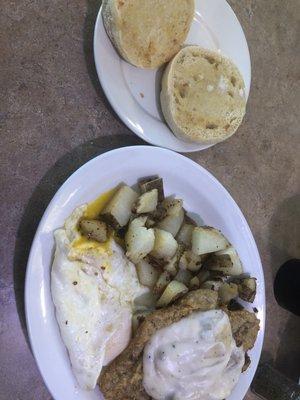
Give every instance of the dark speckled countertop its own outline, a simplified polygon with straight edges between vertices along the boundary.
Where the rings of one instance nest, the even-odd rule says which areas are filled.
[[[63,181],[77,168],[91,158],[110,149],[143,143],[120,122],[105,99],[97,79],[93,62],[92,46],[93,26],[100,2],[93,0],[2,0],[0,18],[0,138],[1,142],[0,173],[1,190],[0,195],[1,224],[0,261],[0,400],[47,400],[51,398],[39,373],[29,347],[26,332],[23,301],[26,264],[34,232],[47,204]],[[252,58],[253,78],[247,116],[237,134],[229,140],[205,151],[188,155],[194,160],[212,172],[228,189],[243,211],[252,229],[261,254],[266,280],[267,308],[266,334],[262,359],[270,361],[281,371],[293,378],[299,376],[300,355],[299,320],[276,305],[273,295],[272,283],[275,272],[283,261],[299,254],[300,197],[299,192],[300,149],[299,126],[299,27],[300,3],[296,0],[229,0],[241,21],[247,37]],[[252,400],[257,398],[249,392],[245,399]]]

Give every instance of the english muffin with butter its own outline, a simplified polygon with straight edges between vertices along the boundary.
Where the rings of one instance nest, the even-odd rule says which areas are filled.
[[[169,61],[180,49],[189,31],[194,13],[194,0],[104,0],[102,14],[105,28],[110,39],[121,56],[130,63],[138,67],[147,68],[156,68]]]
[[[164,73],[162,82],[161,101],[162,110],[167,123],[175,135],[183,140],[207,144],[215,144],[224,140],[233,135],[241,123],[245,113],[246,107],[245,85],[242,77],[238,69],[232,61],[216,52],[201,48],[197,46],[186,46],[170,62]]]

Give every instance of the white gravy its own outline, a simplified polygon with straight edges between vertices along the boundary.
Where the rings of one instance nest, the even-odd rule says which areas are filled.
[[[204,312],[196,312],[169,326],[156,332],[145,347],[143,358],[143,384],[147,394],[156,400],[221,400],[228,397],[239,379],[245,358],[243,349],[237,347],[233,337],[228,316],[223,310],[212,310]]]

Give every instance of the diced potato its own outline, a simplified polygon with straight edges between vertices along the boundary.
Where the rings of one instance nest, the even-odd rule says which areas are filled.
[[[148,315],[153,311],[149,310],[145,310],[147,311],[139,311],[135,313],[132,317],[132,330],[134,336],[140,324],[144,321],[146,316]]]
[[[217,279],[222,279],[226,277],[228,275],[224,273],[224,272],[216,270],[208,270],[210,275],[210,279],[214,280]],[[206,270],[206,266],[205,264],[205,268]]]
[[[171,280],[171,275],[166,271],[164,271],[159,277],[153,289],[153,293],[158,294],[159,294],[164,290]]]
[[[144,260],[142,260],[136,265],[137,275],[138,273],[139,282],[143,285],[152,288],[155,284],[157,280],[159,275],[159,271],[151,265],[151,264]]]
[[[176,255],[164,266],[164,270],[166,271],[173,277],[177,274],[178,268],[178,263]]]
[[[178,209],[178,210],[177,214],[174,214],[168,215],[160,221],[157,225],[158,228],[166,231],[171,233],[174,237],[176,236],[183,222],[184,218],[184,212],[182,208]]]
[[[251,303],[254,301],[256,294],[256,279],[254,278],[246,278],[241,280],[241,281],[238,285],[238,289],[239,297],[244,300]]]
[[[188,270],[179,269],[179,270],[174,279],[186,285],[187,287],[189,284],[189,283],[193,276],[192,275]]]
[[[208,269],[214,271],[219,271],[222,269],[228,269],[232,268],[233,264],[231,260],[231,257],[227,254],[220,255],[212,254],[207,260],[204,265]]]
[[[190,247],[192,242],[192,234],[194,229],[194,225],[186,223],[183,223],[176,237],[176,240],[180,243],[184,244],[186,247]]]
[[[159,296],[160,295],[155,294],[151,291],[144,293],[136,298],[134,300],[134,309],[136,312],[139,311],[143,311],[154,310],[156,306],[156,302]]]
[[[228,240],[224,237],[222,233],[216,229],[211,227],[195,227],[193,231],[192,238],[192,250],[195,254],[200,255],[214,252],[218,251],[223,250],[230,246]]]
[[[129,225],[128,229],[135,228],[144,227],[146,223],[147,219],[147,216],[141,216],[137,217],[133,217],[130,222]]]
[[[200,288],[200,281],[198,277],[196,276],[194,277],[190,280],[189,287],[192,290]]]
[[[165,210],[167,215],[171,216],[172,215],[177,215],[182,208],[183,206],[183,202],[181,199],[177,199],[169,197],[170,198],[166,198],[163,202],[162,205]]]
[[[157,206],[156,210],[152,213],[150,215],[151,217],[155,222],[156,223],[166,217],[167,214],[165,209],[162,205],[162,203],[159,203]]]
[[[175,280],[172,280],[168,285],[161,296],[157,302],[157,307],[165,307],[179,298],[188,292],[188,288],[182,283]]]
[[[147,254],[149,255],[144,259],[148,262],[154,267],[159,270],[162,270],[166,264],[167,262],[167,261],[153,257],[151,254]]]
[[[219,291],[218,291],[221,304],[227,304],[233,299],[237,298],[238,296],[238,286],[234,283],[227,283],[225,282],[220,286]]]
[[[157,189],[158,193],[158,201],[160,202],[164,200],[164,194],[163,179],[158,177],[159,176],[153,176],[151,177],[143,178],[139,180],[139,186],[142,193],[145,193],[150,191],[154,189]]]
[[[97,220],[91,220],[83,219],[85,220],[81,220],[79,224],[82,234],[89,239],[92,239],[102,243],[106,242],[107,238],[107,227],[105,223],[101,221]]]
[[[177,274],[178,270],[178,266],[179,262],[181,256],[184,251],[184,246],[180,245],[178,245],[177,251],[170,261],[163,267],[165,271],[169,272],[172,277],[173,277]]]
[[[234,276],[239,275],[243,273],[243,269],[242,264],[236,251],[233,247],[230,247],[225,250],[220,251],[216,253],[214,255],[218,261],[219,264],[212,267],[209,269],[220,271],[227,275]],[[228,262],[228,255],[230,258],[230,262]]]
[[[237,275],[231,277],[230,280],[230,281],[234,281],[232,282],[239,284],[241,280],[248,278],[252,278],[251,277],[249,273],[242,272],[244,273]]]
[[[147,229],[144,225],[146,221],[147,217],[139,217],[132,221],[129,226],[128,230],[125,236],[125,243],[127,251],[126,255],[132,262],[136,264],[142,260],[145,256],[151,252],[154,246],[155,239],[154,230],[152,229]]]
[[[158,191],[157,189],[153,189],[153,190],[143,193],[138,199],[133,209],[134,212],[138,214],[146,213],[150,213],[154,211],[155,211],[158,201]]]
[[[201,286],[202,289],[210,289],[216,291],[218,291],[223,284],[224,282],[221,280],[206,280]]]
[[[210,276],[210,272],[204,269],[202,269],[197,275],[197,276],[199,280],[200,286],[206,281],[209,280]]]
[[[179,268],[181,269],[185,269],[195,272],[199,271],[201,267],[201,256],[195,254],[191,251],[190,250],[186,250],[182,255],[179,262]]]
[[[155,236],[154,248],[151,252],[151,254],[154,258],[166,260],[170,260],[175,254],[178,246],[177,242],[172,235],[172,234],[166,231],[159,229],[155,228],[154,230]]]
[[[119,229],[127,224],[132,214],[131,210],[138,197],[138,195],[133,189],[125,185],[120,187],[108,204],[106,206],[101,213],[101,217],[110,225],[115,229]]]

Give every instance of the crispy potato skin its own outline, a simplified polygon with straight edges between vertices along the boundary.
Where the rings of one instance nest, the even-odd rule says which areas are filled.
[[[153,189],[157,189],[158,193],[158,201],[161,202],[164,200],[164,192],[163,179],[158,177],[159,176],[151,176],[153,177],[143,178],[139,180],[139,186],[142,194],[143,193],[153,190]]]
[[[256,295],[256,279],[254,278],[248,278],[241,280],[241,281],[238,285],[239,294],[240,298],[248,302],[253,303],[254,300]]]

